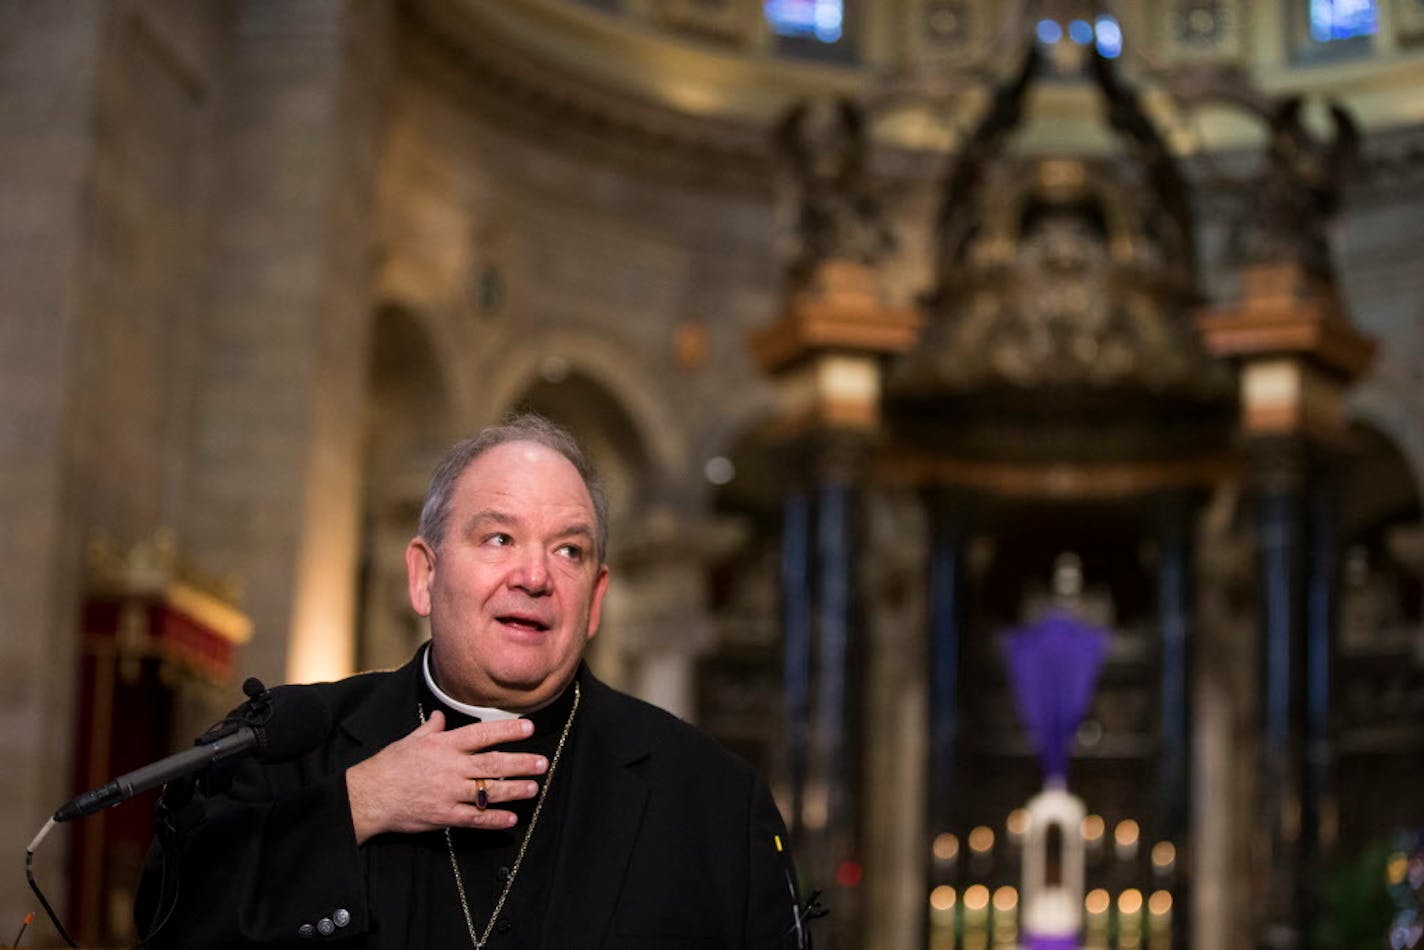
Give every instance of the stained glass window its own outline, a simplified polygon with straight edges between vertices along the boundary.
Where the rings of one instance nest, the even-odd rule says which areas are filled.
[[[1321,43],[1347,39],[1375,34],[1378,29],[1377,0],[1309,0],[1310,35],[1313,40]]]
[[[766,20],[776,34],[791,37],[810,37],[825,43],[835,43],[841,39],[844,19],[843,0],[765,0],[764,9]]]

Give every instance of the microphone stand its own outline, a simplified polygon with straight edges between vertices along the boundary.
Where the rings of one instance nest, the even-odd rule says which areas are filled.
[[[38,884],[33,872],[35,852],[57,824],[116,804],[131,795],[161,782],[160,774],[151,766],[121,778],[132,779],[143,773],[140,783],[123,782],[123,788],[116,782],[74,799],[49,818],[26,850],[25,868],[27,881],[59,935],[69,947],[78,949],[78,945],[63,925]],[[177,757],[196,765],[201,761],[209,765],[217,764],[219,758],[213,750],[227,752],[227,745],[237,745],[231,737],[238,736],[244,749],[251,747],[252,724],[265,721],[271,713],[271,693],[256,677],[249,677],[242,686],[248,700],[237,712],[216,724],[197,739],[195,745],[207,747],[193,749]],[[163,820],[168,834],[159,833],[160,848],[164,853],[164,877],[167,877],[167,838],[176,838],[176,825],[168,819]],[[167,921],[166,913],[140,943],[147,943]],[[158,910],[162,909],[163,888],[161,884]],[[191,795],[190,779],[184,778],[183,782]]]

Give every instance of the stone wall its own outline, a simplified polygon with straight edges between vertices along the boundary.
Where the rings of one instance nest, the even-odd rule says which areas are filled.
[[[681,599],[697,601],[697,559],[721,550],[703,467],[765,417],[772,395],[747,356],[746,334],[771,319],[777,303],[771,180],[713,173],[723,153],[678,141],[657,155],[654,135],[589,151],[590,117],[563,131],[556,102],[502,102],[509,92],[417,34],[387,0],[0,0],[0,400],[0,750],[11,771],[0,853],[16,856],[68,791],[84,541],[99,530],[127,545],[172,528],[182,556],[204,571],[238,578],[256,633],[239,666],[272,681],[338,676],[354,667],[358,611],[400,617],[401,539],[436,450],[531,396],[580,418],[619,484],[620,532],[649,558],[686,530],[707,542],[675,575]],[[1355,395],[1355,411],[1397,441],[1424,480],[1424,285],[1415,266],[1424,245],[1424,170],[1355,193],[1337,237],[1345,286],[1355,321],[1381,341],[1381,359]],[[642,579],[648,595],[611,603],[599,661],[639,689],[639,650],[685,643],[684,665],[707,643],[687,638],[666,601],[667,579]],[[924,176],[888,197],[903,241],[887,279],[902,303],[926,288],[935,186]],[[1233,782],[1232,709],[1218,709],[1209,785]],[[887,873],[906,873],[914,829],[889,830],[872,859]],[[18,875],[0,876],[0,928],[33,906]],[[660,654],[644,681],[676,694],[689,681]],[[61,895],[62,835],[41,854],[41,877]],[[879,708],[877,722],[904,724],[923,701],[907,692],[902,706]],[[1208,287],[1229,293],[1229,261],[1208,255]],[[394,651],[372,651],[384,661],[404,655],[412,630],[389,621]],[[906,674],[885,652],[874,675],[886,683]],[[1234,825],[1212,825],[1223,868]],[[383,589],[360,588],[362,548]],[[390,336],[372,331],[385,310],[403,315]],[[403,339],[424,355],[405,362]],[[619,642],[619,610],[633,633]]]

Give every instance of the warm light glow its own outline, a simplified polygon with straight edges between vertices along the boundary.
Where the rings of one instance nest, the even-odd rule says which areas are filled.
[[[988,888],[980,883],[967,888],[964,894],[964,904],[967,909],[975,911],[982,911],[987,907],[990,901],[990,893]]]
[[[957,855],[959,850],[959,842],[957,836],[951,833],[941,833],[934,838],[932,848],[933,855],[937,860],[946,861],[954,859]]]
[[[977,853],[982,853],[991,850],[994,844],[994,832],[990,827],[981,825],[976,827],[970,832],[969,841],[971,849]]]
[[[1387,881],[1390,886],[1398,885],[1404,881],[1408,868],[1408,858],[1402,854],[1394,854],[1387,863]]]
[[[1130,888],[1119,894],[1117,905],[1120,914],[1135,915],[1141,911],[1143,903],[1142,893],[1136,889]]]
[[[1003,886],[994,891],[992,901],[995,910],[999,912],[1005,912],[1013,910],[1018,904],[1018,892],[1013,886]]]
[[[1105,829],[1105,823],[1103,818],[1098,815],[1092,814],[1086,816],[1082,821],[1082,834],[1085,840],[1090,841],[1097,841],[1103,836]]]
[[[1127,848],[1134,846],[1138,841],[1140,833],[1138,823],[1131,819],[1125,819],[1116,826],[1114,836],[1116,844],[1122,847]]]
[[[1160,841],[1153,846],[1151,853],[1152,864],[1159,869],[1169,869],[1174,864],[1176,856],[1175,846],[1170,841]]]
[[[948,911],[954,907],[957,897],[955,889],[948,885],[939,885],[932,890],[929,899],[931,909],[938,911]]]
[[[1111,902],[1110,896],[1107,890],[1099,888],[1091,891],[1085,896],[1084,905],[1086,912],[1091,915],[1099,915],[1107,912]]]
[[[1173,903],[1171,894],[1164,890],[1159,890],[1152,893],[1148,902],[1149,913],[1155,916],[1161,916],[1169,914]]]
[[[1028,827],[1029,817],[1025,809],[1019,808],[1011,811],[1006,820],[1006,830],[1011,837],[1019,837],[1025,834]]]

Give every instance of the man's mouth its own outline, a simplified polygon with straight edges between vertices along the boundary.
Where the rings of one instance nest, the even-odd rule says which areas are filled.
[[[549,624],[533,616],[518,614],[506,614],[495,617],[497,621],[504,625],[531,632],[543,632],[549,630]]]

